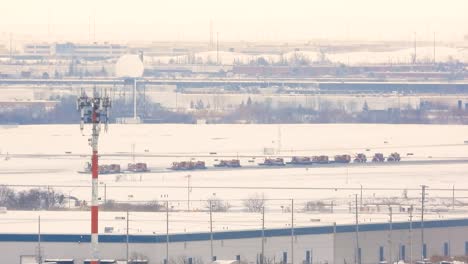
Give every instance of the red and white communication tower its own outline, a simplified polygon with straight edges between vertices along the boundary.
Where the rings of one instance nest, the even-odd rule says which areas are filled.
[[[107,129],[109,118],[109,111],[111,106],[111,102],[108,96],[99,94],[94,87],[93,97],[88,97],[83,90],[77,101],[77,108],[81,115],[80,128],[82,132],[85,124],[92,124],[92,133],[91,138],[88,139],[89,143],[92,148],[92,165],[91,169],[92,173],[92,189],[91,212],[91,241],[92,253],[91,264],[99,264],[98,231],[98,176],[99,172],[98,159],[98,141],[101,128],[101,124],[105,124],[105,132]]]

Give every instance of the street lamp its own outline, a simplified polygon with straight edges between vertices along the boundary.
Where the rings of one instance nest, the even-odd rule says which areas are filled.
[[[184,177],[188,178],[187,179],[187,211],[190,211],[190,199],[191,185],[190,187],[191,182],[191,178],[192,176],[190,174]]]
[[[129,258],[129,212],[127,209],[126,216],[127,217],[121,216],[119,216],[115,217],[115,220],[126,220],[126,261],[128,264]]]

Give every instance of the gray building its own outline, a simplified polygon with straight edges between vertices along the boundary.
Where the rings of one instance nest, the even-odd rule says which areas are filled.
[[[384,261],[391,263],[401,260],[408,262],[435,256],[447,257],[468,255],[468,219],[426,220],[424,230],[425,242],[421,247],[421,234],[420,223],[398,222],[391,225],[389,223],[361,224],[357,233],[354,225],[334,225],[296,228],[268,229],[264,231],[264,254],[266,263],[298,263],[317,264],[334,263],[338,264],[355,263],[369,264]],[[174,234],[134,235],[127,236],[121,235],[104,234],[99,236],[101,259],[126,259],[128,244],[128,253],[131,258],[147,259],[151,263],[164,263],[167,252],[171,263],[183,263],[190,258],[193,263],[209,263],[211,259],[238,259],[246,263],[258,263],[262,250],[262,230],[249,230],[245,231],[236,231],[214,232],[212,239],[210,233],[194,233]],[[74,263],[82,263],[90,254],[90,235],[81,234],[42,234],[40,238],[40,251],[43,259],[74,259]],[[29,263],[37,257],[39,250],[39,236],[35,234],[2,233],[0,237],[1,263]],[[359,241],[359,251],[357,246]]]

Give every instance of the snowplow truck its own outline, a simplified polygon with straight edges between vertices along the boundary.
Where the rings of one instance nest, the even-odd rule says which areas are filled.
[[[236,159],[232,159],[234,160],[220,160],[219,163],[214,165],[216,167],[241,167],[240,165],[240,161]]]
[[[305,165],[313,163],[310,157],[306,157],[294,156],[289,163],[289,164],[298,165]]]
[[[372,161],[373,162],[384,162],[385,160],[385,159],[382,153],[375,153],[373,158]]]
[[[320,156],[316,156],[312,157],[312,159],[313,163],[324,164],[328,164],[329,162],[329,157],[324,155]]]
[[[346,154],[342,155],[336,155],[334,158],[335,163],[349,163],[351,160],[351,156]]]
[[[145,172],[149,171],[146,163],[128,163],[127,170],[133,172]]]
[[[175,170],[189,170],[202,169],[206,169],[205,162],[201,161],[195,161],[197,162],[189,161],[183,161],[181,162],[173,162],[173,163],[170,169]]]
[[[365,154],[362,153],[358,153],[355,158],[354,161],[356,163],[365,163],[367,162],[367,158]]]
[[[263,163],[258,164],[260,165],[267,166],[283,166],[285,165],[284,160],[283,158],[266,158]]]
[[[392,152],[388,158],[387,157],[387,162],[399,162],[401,159],[400,154],[396,152],[393,153]]]

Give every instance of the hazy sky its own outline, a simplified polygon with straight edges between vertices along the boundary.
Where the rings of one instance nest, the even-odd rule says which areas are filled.
[[[123,42],[140,40],[147,41],[174,40],[189,41],[209,41],[209,20],[213,21],[214,32],[219,31],[220,40],[275,41],[285,41],[335,38],[346,39],[386,40],[391,39],[412,40],[413,32],[417,32],[418,39],[431,40],[435,31],[439,39],[460,40],[468,33],[468,0],[300,0],[130,0],[3,0],[1,5],[0,26],[0,33],[3,39],[11,32],[20,39],[26,36],[35,37],[45,40],[74,40],[89,41],[95,23],[96,41],[116,41]]]

